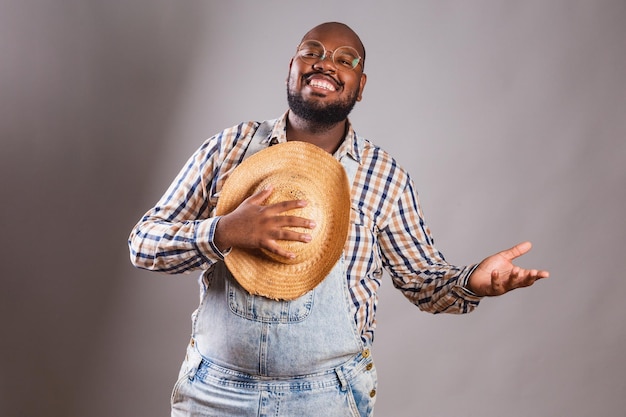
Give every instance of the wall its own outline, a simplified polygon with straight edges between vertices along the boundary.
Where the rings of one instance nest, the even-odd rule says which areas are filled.
[[[387,279],[382,289],[374,354],[381,379],[376,415],[385,416],[622,416],[626,405],[625,361],[626,335],[621,261],[626,245],[623,211],[625,201],[626,115],[626,3],[620,0],[499,2],[494,0],[390,2],[215,2],[156,0],[55,2],[4,0],[0,1],[0,179],[3,198],[0,207],[2,262],[0,301],[0,414],[6,416],[167,416],[169,397],[189,334],[189,316],[197,304],[196,274],[169,277],[131,268],[125,243],[132,225],[158,199],[180,167],[203,139],[238,121],[276,117],[286,109],[284,86],[289,60],[300,37],[313,25],[329,20],[348,22],[361,36],[367,48],[368,85],[351,118],[358,132],[390,151],[415,178],[425,214],[440,249],[452,263],[468,264],[528,238],[535,249],[518,263],[551,270],[552,277],[534,287],[484,301],[476,312],[463,317],[426,315],[404,300]]]

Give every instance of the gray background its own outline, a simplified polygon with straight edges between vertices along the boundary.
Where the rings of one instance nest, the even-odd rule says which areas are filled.
[[[1,183],[0,416],[161,416],[169,414],[169,397],[190,331],[189,315],[197,305],[196,275],[168,276],[132,269],[125,242],[132,225],[158,199],[180,167],[205,138],[239,121],[277,117],[286,109],[285,82],[288,62],[302,34],[314,25],[331,19],[346,22],[360,34],[367,48],[369,82],[352,118],[357,131],[390,151],[415,178],[425,214],[439,247],[455,264],[468,264],[528,238],[535,249],[518,264],[549,269],[553,276],[531,288],[486,301],[468,316],[430,316],[411,305],[386,281],[382,291],[374,353],[380,376],[377,416],[569,416],[625,416],[626,404],[626,342],[623,261],[626,238],[624,219],[626,167],[626,2],[620,0],[432,1],[347,2],[116,0],[1,0],[0,5],[0,179]]]

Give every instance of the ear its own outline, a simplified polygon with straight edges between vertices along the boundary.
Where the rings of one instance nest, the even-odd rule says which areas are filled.
[[[285,80],[285,82],[287,85],[289,81],[289,77],[292,67],[294,61],[294,57],[293,56],[290,60],[288,68],[288,72],[287,77]]]
[[[361,75],[359,92],[357,97],[357,101],[361,101],[362,99],[362,94],[366,84],[367,79],[367,75],[364,73],[361,74]]]

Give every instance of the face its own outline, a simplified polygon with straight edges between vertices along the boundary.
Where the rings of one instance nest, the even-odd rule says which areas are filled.
[[[362,92],[366,82],[366,76],[363,72],[363,60],[354,69],[335,63],[331,57],[332,53],[341,47],[348,46],[355,49],[359,56],[364,57],[364,52],[362,46],[357,36],[348,28],[339,24],[330,23],[318,26],[304,36],[303,40],[315,40],[320,42],[327,51],[327,57],[323,60],[310,59],[304,60],[297,54],[292,59],[287,84],[288,100],[291,111],[303,119],[322,125],[331,125],[344,120],[348,115],[357,101],[361,100]]]

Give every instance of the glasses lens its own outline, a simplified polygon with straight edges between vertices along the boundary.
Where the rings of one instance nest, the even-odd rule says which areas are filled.
[[[298,48],[297,55],[305,62],[309,64],[314,64],[322,60],[326,59],[326,50],[321,42],[313,40],[309,40],[302,42]],[[337,68],[344,69],[354,69],[359,64],[361,59],[357,51],[353,48],[348,46],[344,46],[336,49],[332,54],[332,59]]]
[[[345,46],[346,47],[341,47],[334,51],[333,60],[337,66],[344,68],[354,69],[358,64],[360,62],[360,58],[356,50],[353,48]]]
[[[324,58],[325,52],[324,46],[320,42],[314,41],[304,41],[300,46],[298,50],[298,54],[301,59],[308,63],[314,63],[319,60]]]

